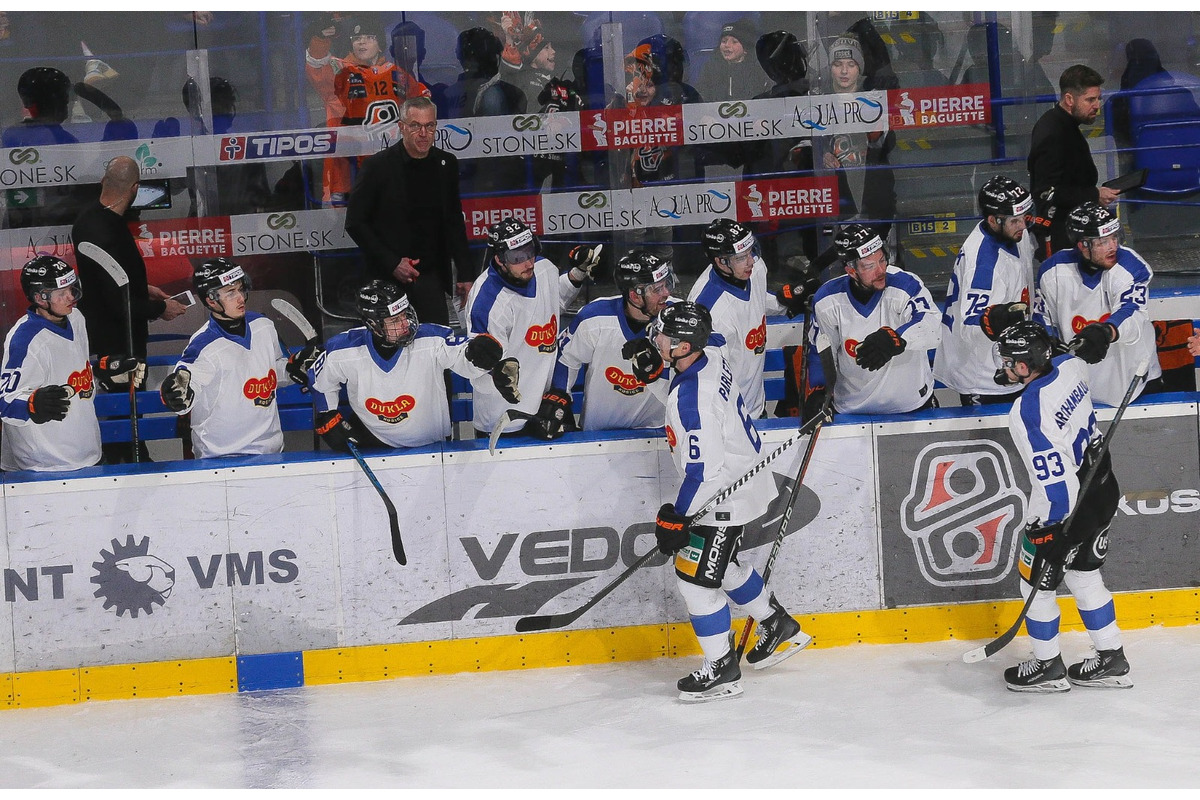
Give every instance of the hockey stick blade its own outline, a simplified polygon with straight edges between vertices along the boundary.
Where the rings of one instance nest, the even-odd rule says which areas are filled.
[[[509,409],[502,413],[491,431],[489,438],[488,448],[491,455],[495,454],[498,441],[504,432],[504,428],[513,420],[527,420],[535,419],[536,415],[531,414],[514,409]]]
[[[396,560],[402,566],[408,564],[402,541],[398,520],[397,509],[371,469],[366,463],[353,441],[348,441],[347,445],[352,455],[383,501],[388,515],[393,553]]]
[[[649,552],[640,557],[623,572],[586,603],[573,611],[559,614],[539,615],[524,617],[517,620],[515,627],[516,632],[521,633],[534,632],[565,627],[578,619],[621,584],[646,563],[659,551],[653,547]]]
[[[128,275],[115,259],[107,252],[92,242],[83,241],[77,244],[78,252],[94,261],[108,273],[118,288],[125,286],[129,283]]]
[[[314,343],[318,341],[316,331],[303,314],[292,304],[281,298],[276,298],[271,301],[272,307],[291,322],[299,331],[307,342]]]

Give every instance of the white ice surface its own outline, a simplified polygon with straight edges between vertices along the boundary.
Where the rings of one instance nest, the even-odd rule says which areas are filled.
[[[981,641],[810,649],[768,671],[744,670],[741,698],[696,705],[678,703],[673,683],[697,665],[697,658],[537,670],[413,678],[271,692],[120,701],[0,712],[0,787],[189,788],[530,787],[534,788],[729,787],[837,788],[998,787],[1061,789],[1136,787],[1193,789],[1200,785],[1200,626],[1129,631],[1123,635],[1136,686],[1127,690],[1077,688],[1060,695],[1015,694],[1004,689],[1001,670],[1030,654],[1023,637],[987,662],[965,665],[960,655]],[[1064,634],[1064,659],[1075,662],[1089,652],[1084,633]]]

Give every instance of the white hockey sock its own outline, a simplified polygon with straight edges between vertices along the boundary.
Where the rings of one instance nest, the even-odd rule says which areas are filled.
[[[1068,570],[1064,576],[1064,581],[1074,597],[1081,617],[1096,649],[1101,650],[1111,650],[1121,647],[1120,631],[1116,622],[1113,596],[1104,584],[1099,570],[1079,571]]]

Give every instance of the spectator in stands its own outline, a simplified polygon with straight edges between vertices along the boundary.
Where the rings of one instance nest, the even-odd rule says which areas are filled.
[[[1147,78],[1166,71],[1162,64],[1158,51],[1149,39],[1138,38],[1129,41],[1125,46],[1126,66],[1121,76],[1120,89],[1124,91],[1134,89],[1139,83]],[[1124,148],[1133,146],[1133,133],[1130,127],[1130,97],[1120,96],[1112,99],[1112,113],[1113,131],[1119,145]]]
[[[705,102],[751,99],[769,90],[771,83],[758,61],[748,51],[752,50],[758,38],[744,19],[723,24],[716,48],[702,69],[697,89]]]

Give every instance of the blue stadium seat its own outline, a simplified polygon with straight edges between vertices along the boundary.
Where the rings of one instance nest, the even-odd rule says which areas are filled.
[[[1150,93],[1131,96],[1129,100],[1130,127],[1135,145],[1135,167],[1149,169],[1144,191],[1166,194],[1183,194],[1200,191],[1200,79],[1184,73],[1161,72],[1142,80],[1135,86],[1135,90],[1157,90]]]

